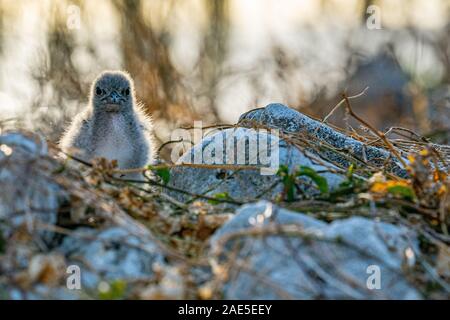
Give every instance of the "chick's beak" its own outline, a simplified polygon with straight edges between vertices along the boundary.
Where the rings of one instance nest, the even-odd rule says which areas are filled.
[[[106,110],[109,112],[118,112],[120,109],[120,105],[123,100],[124,100],[122,96],[118,93],[116,91],[112,91],[110,95],[106,97]]]
[[[120,94],[115,91],[112,91],[108,98],[108,103],[115,104],[120,104],[120,103],[123,99],[123,98]]]

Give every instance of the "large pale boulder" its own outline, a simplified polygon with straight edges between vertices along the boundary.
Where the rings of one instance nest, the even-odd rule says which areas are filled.
[[[176,167],[171,170],[169,186],[186,191],[194,195],[203,195],[212,197],[218,194],[227,193],[230,198],[239,202],[254,201],[261,198],[273,200],[283,191],[283,185],[280,178],[276,173],[280,166],[285,165],[292,172],[300,166],[304,166],[313,170],[326,179],[330,190],[335,190],[344,179],[337,167],[321,159],[309,151],[300,149],[282,140],[274,133],[246,128],[234,128],[221,131],[205,138],[186,153],[178,160],[178,164],[203,164],[224,165],[224,168]],[[296,197],[306,198],[320,193],[317,187],[309,177],[301,176],[299,186]],[[173,191],[173,195],[182,200],[189,200],[196,197]],[[233,164],[238,170],[228,166]]]
[[[217,231],[211,239],[211,255],[216,257],[213,264],[221,277],[226,279],[223,288],[224,298],[229,299],[420,299],[420,294],[406,279],[407,268],[414,263],[414,253],[417,248],[417,241],[413,233],[402,227],[361,217],[355,217],[334,221],[328,224],[301,213],[293,212],[280,208],[266,201],[245,205],[236,212],[236,216]]]
[[[396,175],[403,177],[407,177],[407,171],[402,166],[400,162],[388,151],[384,149],[368,145],[364,143],[335,130],[329,126],[319,121],[313,119],[282,104],[276,103],[267,105],[265,108],[260,108],[252,110],[242,115],[239,120],[239,124],[251,126],[255,124],[264,125],[271,128],[276,128],[285,132],[292,133],[303,133],[311,145],[317,147],[310,149],[323,158],[343,168],[347,168],[353,163],[349,159],[348,155],[368,163],[373,166],[380,168],[384,167]],[[328,145],[338,152],[323,147],[323,145]],[[360,163],[356,165],[365,165]]]
[[[35,135],[29,135],[17,132],[8,132],[0,136],[0,220],[8,221],[4,236],[9,237],[11,230],[21,225],[26,225],[29,230],[39,229],[39,235],[47,242],[51,241],[52,233],[43,229],[42,225],[52,225],[56,223],[59,203],[65,193],[52,179],[50,175],[52,171],[57,169],[58,165],[48,157],[47,145],[44,140]]]

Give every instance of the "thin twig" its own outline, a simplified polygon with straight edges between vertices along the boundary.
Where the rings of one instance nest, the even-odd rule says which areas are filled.
[[[334,113],[345,101],[345,99],[342,99],[327,115],[322,121],[323,123],[327,123],[327,121]],[[348,97],[348,99],[352,99],[360,97],[365,94],[369,87],[366,87],[363,91],[356,95]]]

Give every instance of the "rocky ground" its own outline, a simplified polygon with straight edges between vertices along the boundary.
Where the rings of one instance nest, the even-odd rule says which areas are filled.
[[[55,147],[37,134],[16,130],[0,130],[0,297],[6,299],[349,299],[447,299],[450,295],[450,183],[448,160],[448,146],[436,145],[422,138],[413,137],[393,139],[362,123],[367,129],[367,137],[341,131],[278,103],[243,114],[236,126],[215,131],[183,155],[176,164],[160,164],[146,169],[146,179],[140,183],[121,180],[114,164],[102,159],[89,164],[63,157]],[[250,146],[261,141],[277,142],[279,158],[273,175],[261,170],[266,164],[254,160],[251,151],[239,153],[234,148],[210,148],[228,144],[228,138]],[[192,164],[196,154],[202,154],[206,151],[221,162]],[[279,129],[277,136],[268,129]],[[236,161],[241,154],[243,163]]]

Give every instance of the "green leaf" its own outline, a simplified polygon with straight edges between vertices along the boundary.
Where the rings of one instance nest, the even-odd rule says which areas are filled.
[[[214,195],[213,194],[213,198],[218,199],[216,200],[211,200],[213,199],[208,200],[209,203],[215,205],[216,205],[222,202],[219,200],[231,200],[231,198],[227,192],[222,192],[224,193],[218,193]]]
[[[170,170],[168,168],[164,168],[162,169],[157,169],[156,172],[157,175],[160,176],[164,183],[165,184],[167,184],[170,180]]]
[[[319,175],[316,171],[309,167],[305,166],[299,166],[299,170],[297,172],[296,176],[306,176],[310,178],[315,183],[322,194],[325,194],[329,192],[328,184],[327,180],[323,177]]]
[[[411,200],[415,199],[416,196],[414,191],[411,187],[407,186],[395,185],[397,186],[392,186],[387,188],[387,191],[391,194],[398,196],[399,196],[406,199]]]
[[[282,182],[284,186],[284,195],[285,193],[287,199],[286,200],[290,202],[294,201],[295,189],[295,175],[293,174],[289,174],[289,170],[288,166],[282,164],[276,174],[282,178]]]
[[[103,300],[112,300],[123,299],[125,295],[127,284],[124,280],[116,280],[107,284],[107,290],[99,290],[99,298]]]
[[[169,168],[156,168],[150,165],[149,167],[147,168],[155,172],[162,180],[164,184],[167,184],[170,180],[170,172]]]

